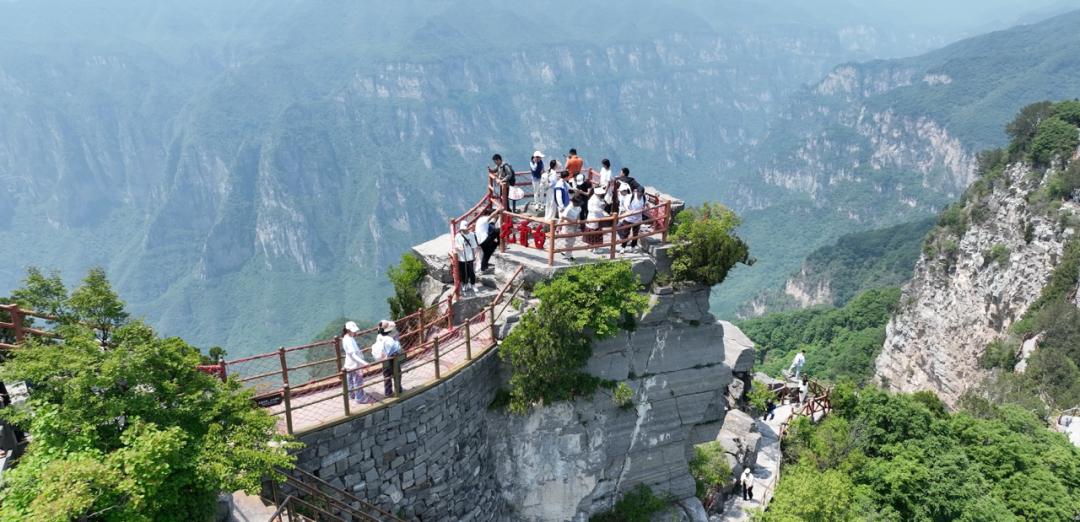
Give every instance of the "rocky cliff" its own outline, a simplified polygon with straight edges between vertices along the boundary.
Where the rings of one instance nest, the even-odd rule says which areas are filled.
[[[1078,209],[1074,203],[1066,202],[1058,209],[1029,203],[1054,174],[1035,172],[1026,164],[1013,164],[1006,168],[1003,175],[986,194],[975,194],[953,215],[968,215],[961,221],[966,227],[951,224],[952,231],[942,227],[932,231],[926,251],[916,265],[914,277],[904,287],[899,310],[888,324],[886,343],[876,362],[876,378],[882,384],[895,391],[933,390],[949,405],[954,405],[964,392],[979,384],[985,375],[978,363],[988,343],[1003,334],[1039,296],[1060,258],[1065,242],[1075,231],[1063,225],[1062,215],[1071,215]]]

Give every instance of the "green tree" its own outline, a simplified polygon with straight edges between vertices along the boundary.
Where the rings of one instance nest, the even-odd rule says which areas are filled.
[[[18,467],[4,474],[0,520],[75,520],[154,521],[208,520],[214,512],[218,492],[242,489],[257,493],[263,476],[274,474],[275,466],[290,466],[292,459],[285,451],[294,445],[276,433],[275,420],[252,403],[251,394],[234,381],[224,383],[194,369],[201,359],[199,350],[176,338],[160,339],[147,325],[137,322],[116,329],[111,348],[102,350],[93,332],[79,325],[62,326],[63,342],[47,346],[32,342],[13,354],[0,371],[2,380],[34,382],[34,389],[26,406],[4,409],[3,416],[29,432],[33,438]]]
[[[734,233],[734,229],[739,225],[740,221],[734,212],[718,203],[704,203],[700,208],[688,208],[679,213],[674,220],[671,237],[674,245],[671,251],[673,278],[679,281],[692,281],[707,285],[715,285],[724,281],[729,271],[738,263],[752,265],[754,261],[750,256],[747,244]]]
[[[68,293],[59,273],[55,270],[47,274],[37,267],[29,266],[22,287],[13,291],[11,296],[19,306],[56,317],[63,321],[69,316]]]
[[[1074,153],[1080,140],[1080,131],[1077,127],[1058,118],[1054,117],[1042,121],[1039,125],[1031,146],[1032,159],[1039,164],[1047,164],[1056,157],[1063,155],[1068,159]]]
[[[717,440],[694,446],[694,457],[689,461],[690,472],[695,481],[696,496],[703,501],[711,488],[727,484],[732,479],[732,473],[723,448]]]
[[[1041,101],[1029,105],[1023,108],[1012,121],[1005,127],[1011,141],[1010,150],[1025,151],[1035,135],[1040,124],[1053,114],[1053,103],[1048,101]]]
[[[112,331],[123,324],[127,319],[129,315],[125,310],[124,303],[112,289],[103,269],[98,266],[90,269],[83,281],[82,285],[73,291],[67,302],[72,313],[76,319],[89,325],[98,331],[101,341],[108,342]]]
[[[423,303],[419,287],[426,273],[426,267],[418,257],[410,253],[404,253],[401,258],[399,263],[388,268],[387,275],[394,288],[394,295],[386,299],[391,312],[391,317],[395,320],[410,314],[423,307]]]
[[[582,265],[566,270],[549,282],[538,284],[533,293],[540,301],[539,305],[529,310],[501,344],[499,354],[512,368],[509,408],[514,412],[523,413],[534,403],[564,400],[593,391],[598,383],[598,379],[580,371],[591,355],[593,341],[612,337],[621,329],[632,328],[634,316],[645,309],[647,298],[638,293],[640,283],[627,262]]]

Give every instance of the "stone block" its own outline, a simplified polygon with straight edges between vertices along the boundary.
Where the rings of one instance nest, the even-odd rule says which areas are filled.
[[[447,284],[453,284],[449,253],[452,245],[452,237],[447,233],[413,247],[412,252],[420,258],[427,268],[427,274],[437,280]]]
[[[724,362],[735,372],[750,372],[753,368],[755,352],[754,349],[754,343],[739,329],[734,325],[726,321],[717,321],[723,332]]]

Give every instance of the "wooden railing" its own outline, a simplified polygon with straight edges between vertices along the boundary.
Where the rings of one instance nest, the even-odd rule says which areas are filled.
[[[782,459],[784,439],[787,434],[793,419],[800,417],[807,417],[814,421],[818,412],[823,417],[831,411],[831,389],[814,380],[809,380],[807,390],[807,399],[798,408],[794,409],[791,416],[781,424],[778,438],[781,460],[776,471],[762,494],[763,501],[761,509],[767,509],[768,504],[771,500],[780,479],[780,470],[783,465]]]
[[[646,193],[646,208],[632,212],[616,212],[606,218],[579,220],[545,219],[509,210],[508,185],[489,173],[484,197],[463,214],[450,220],[451,249],[448,255],[456,296],[461,287],[456,259],[453,249],[453,241],[460,228],[472,226],[483,213],[491,210],[492,223],[499,223],[500,251],[505,253],[507,244],[516,243],[525,248],[540,249],[546,251],[548,266],[554,266],[555,254],[588,251],[606,247],[608,259],[615,259],[617,246],[640,240],[647,237],[660,236],[662,242],[667,242],[672,215],[672,204],[670,199],[664,198],[658,193]],[[525,177],[525,181],[516,181],[514,186],[522,188],[525,200],[533,195],[531,191],[532,184],[529,172],[519,172],[514,175],[519,180]],[[602,236],[602,242],[584,243],[585,236]],[[590,168],[586,173],[590,180],[598,180],[599,174]],[[541,242],[534,234],[538,229],[544,235]],[[494,190],[495,185],[501,187],[497,196]],[[627,222],[632,217],[639,217],[639,221]],[[619,237],[624,231],[627,237]],[[572,241],[577,244],[567,246]]]
[[[36,318],[52,322],[57,322],[59,318],[46,314],[21,308],[16,304],[0,304],[0,313],[6,315],[7,321],[0,321],[0,349],[13,349],[25,341],[31,336],[46,338],[56,338],[57,334],[42,329],[31,327],[28,318]]]

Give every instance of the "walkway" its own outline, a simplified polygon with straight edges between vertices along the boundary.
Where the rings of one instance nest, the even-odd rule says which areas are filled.
[[[709,520],[730,522],[750,520],[749,510],[759,509],[771,500],[778,478],[782,457],[779,434],[781,430],[781,425],[792,417],[794,404],[777,406],[775,418],[766,422],[756,418],[755,423],[761,436],[755,466],[751,469],[754,477],[754,500],[744,501],[741,497],[741,488],[737,497],[728,500],[725,504],[723,514],[711,516]]]

